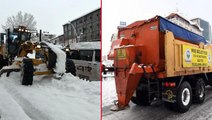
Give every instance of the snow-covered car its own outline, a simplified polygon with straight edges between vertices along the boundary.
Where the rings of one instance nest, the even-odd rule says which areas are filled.
[[[72,70],[75,68],[76,75],[83,79],[94,81],[99,81],[100,79],[100,61],[101,59],[100,42],[85,42],[83,43],[79,43],[74,45],[76,46],[70,46],[70,49],[66,50],[67,57],[67,61],[69,61],[69,64],[66,64],[67,69],[69,67],[71,68],[67,70]],[[72,60],[75,66],[73,66],[70,60]],[[73,71],[72,72],[73,74]]]

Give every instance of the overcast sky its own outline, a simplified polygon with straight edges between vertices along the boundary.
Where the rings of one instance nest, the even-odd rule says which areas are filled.
[[[117,31],[117,26],[119,25],[120,21],[124,21],[128,24],[138,20],[148,19],[155,16],[156,15],[166,16],[170,14],[171,12],[175,12],[178,9],[180,13],[182,13],[185,17],[189,18],[189,19],[198,17],[203,19],[211,23],[212,25],[212,1],[208,0],[102,0],[102,9],[103,15],[102,20],[102,47],[103,55],[109,54],[108,53],[111,45],[110,40],[112,33],[118,32]]]
[[[79,17],[91,11],[100,7],[100,0],[0,0],[0,25],[7,23],[6,22],[7,18],[11,16],[16,15],[19,11],[26,12],[31,14],[35,17],[35,21],[37,21],[37,29],[41,29],[44,31],[50,32],[50,33],[59,35],[63,34],[63,30],[62,25],[68,22],[69,21]],[[0,32],[2,32],[3,31],[1,27],[1,26],[0,27]]]

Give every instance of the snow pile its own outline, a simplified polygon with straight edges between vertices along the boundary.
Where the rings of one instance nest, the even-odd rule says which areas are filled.
[[[80,43],[76,43],[70,44],[70,49],[100,49],[100,42],[78,42]]]
[[[11,118],[11,120],[19,119],[22,120],[28,120],[28,118],[35,120],[100,120],[100,82],[93,82],[83,81],[69,73],[64,75],[61,80],[53,79],[49,76],[34,76],[34,82],[32,86],[26,86],[20,85],[20,73],[11,73],[9,78],[4,74],[0,79],[0,84],[4,87],[0,87],[5,90],[0,90],[0,114],[2,118]],[[19,114],[20,117],[16,117],[15,114]]]
[[[114,78],[108,77],[109,78],[105,78],[102,82],[102,104],[103,108],[105,106],[112,105],[114,100],[117,100],[116,88],[115,87],[115,82]]]
[[[51,49],[57,56],[56,68],[53,70],[57,73],[65,73],[66,58],[66,55],[64,51],[63,51],[58,47],[56,46],[58,45],[54,45],[54,44],[43,41],[43,43],[47,44]]]

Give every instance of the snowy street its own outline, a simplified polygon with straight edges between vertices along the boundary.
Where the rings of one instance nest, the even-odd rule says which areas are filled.
[[[177,113],[166,108],[164,106],[163,102],[156,102],[154,103],[150,106],[138,106],[132,103],[130,103],[130,107],[126,109],[121,111],[115,112],[110,111],[110,107],[112,106],[112,101],[117,99],[114,90],[115,92],[115,84],[114,79],[110,78],[107,80],[103,80],[102,87],[103,85],[103,107],[102,112],[103,116],[103,120],[211,120],[212,118],[212,105],[211,107],[212,101],[212,87],[207,86],[206,91],[206,98],[204,103],[202,104],[193,104],[188,112],[187,112],[183,114]],[[110,87],[105,87],[110,84]]]
[[[20,73],[12,72],[8,78],[4,73],[1,77],[0,80],[0,120],[73,120],[100,120],[100,81],[90,82],[81,80],[77,77],[75,77],[70,74],[65,74],[60,80],[56,79],[51,76],[34,76],[34,82],[32,86],[25,86],[21,85],[20,78]]]

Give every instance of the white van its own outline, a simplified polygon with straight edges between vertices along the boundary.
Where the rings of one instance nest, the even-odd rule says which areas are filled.
[[[70,46],[69,54],[67,54],[67,59],[71,59],[74,63],[76,72],[76,75],[83,79],[94,81],[99,81],[100,79],[100,65],[101,55],[100,46],[100,42],[84,42],[82,43],[78,43],[74,45]]]

